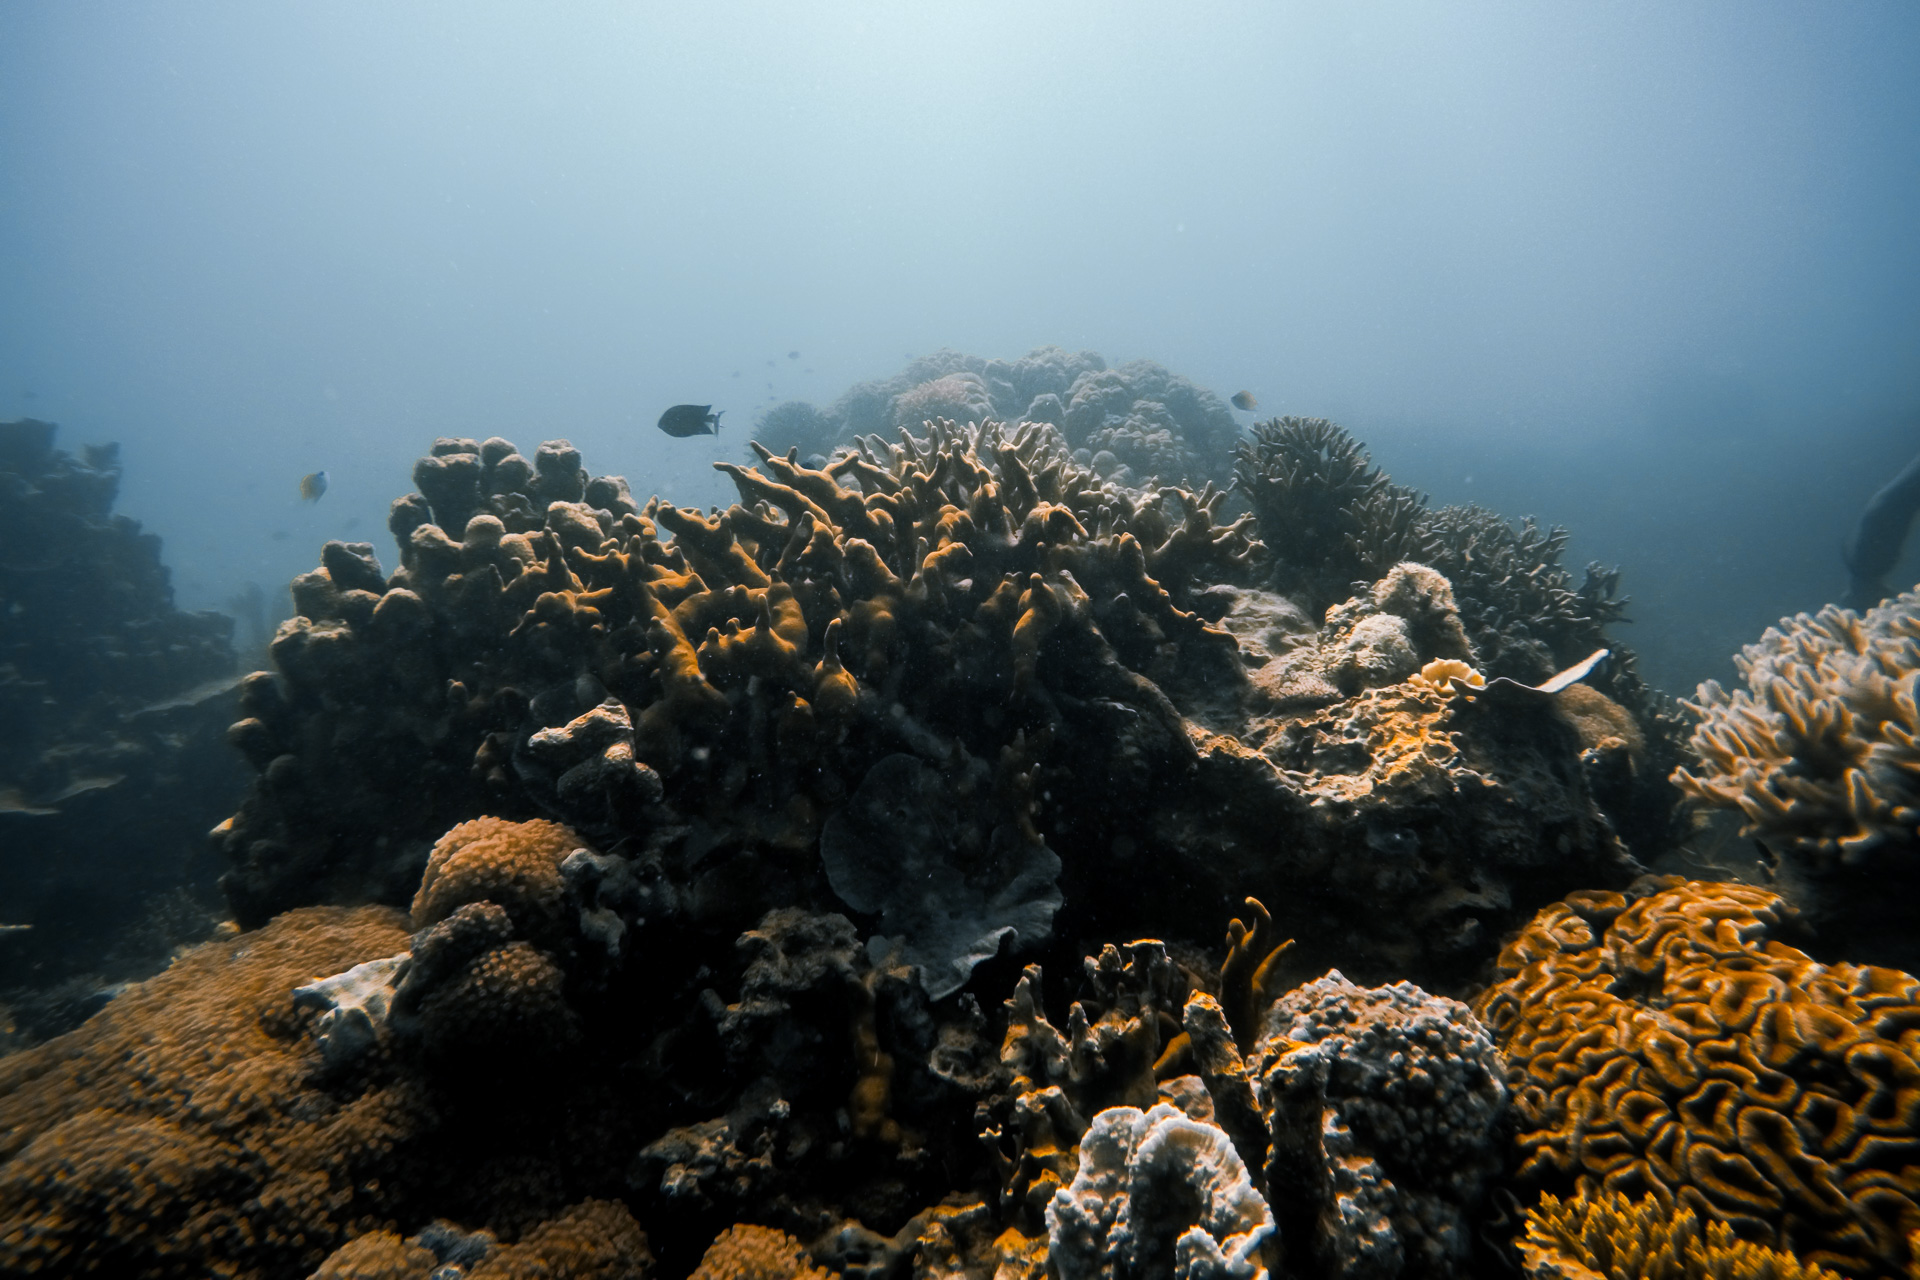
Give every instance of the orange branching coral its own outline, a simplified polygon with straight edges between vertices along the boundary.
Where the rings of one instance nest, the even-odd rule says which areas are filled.
[[[1740,1235],[1850,1274],[1901,1274],[1912,1261],[1910,1239],[1920,1220],[1920,979],[1886,968],[1820,964],[1773,937],[1794,915],[1781,896],[1760,888],[1664,879],[1640,881],[1637,900],[1618,893],[1581,893],[1544,910],[1501,952],[1497,981],[1475,1004],[1507,1056],[1516,1110],[1521,1182],[1654,1196],[1665,1212],[1686,1207]]]
[[[1563,1202],[1550,1194],[1526,1214],[1527,1232],[1519,1247],[1529,1280],[1568,1280],[1591,1275],[1649,1280],[1841,1280],[1834,1271],[1804,1263],[1793,1256],[1736,1238],[1727,1223],[1710,1221],[1703,1226],[1691,1208],[1672,1213],[1651,1197],[1635,1202],[1616,1192],[1602,1192],[1592,1198],[1581,1196]]]
[[[424,1124],[416,1094],[405,1086],[322,1087],[320,1055],[289,995],[293,987],[405,947],[404,918],[387,909],[309,908],[286,914],[258,932],[203,945],[151,980],[123,993],[79,1030],[0,1062],[0,1274],[250,1276],[300,1274],[314,1267],[351,1229],[381,1225],[377,1188],[395,1145]]]
[[[1673,781],[1701,803],[1741,810],[1746,831],[1778,851],[1822,861],[1852,861],[1882,845],[1910,853],[1920,850],[1920,711],[1916,711],[1916,687],[1920,682],[1920,592],[1908,592],[1861,615],[1833,606],[1784,620],[1734,659],[1749,687],[1729,694],[1713,680],[1701,685],[1692,709],[1702,717],[1691,743],[1701,759],[1701,771],[1677,770]]]
[[[707,1250],[693,1276],[693,1280],[828,1280],[831,1273],[813,1265],[801,1243],[784,1232],[772,1228],[748,1224],[736,1224],[721,1234]]]

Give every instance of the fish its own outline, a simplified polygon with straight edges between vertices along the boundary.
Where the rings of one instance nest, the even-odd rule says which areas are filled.
[[[790,360],[796,360],[800,358],[800,352],[797,350],[791,350],[787,353]]]
[[[289,540],[291,536],[289,531],[283,529],[273,531],[270,536],[271,540],[277,542],[284,542]]]
[[[662,432],[672,437],[683,438],[707,434],[718,436],[720,414],[711,412],[711,405],[682,404],[671,407],[661,415],[657,425]]]
[[[1251,392],[1242,389],[1231,396],[1230,401],[1235,407],[1243,411],[1251,411],[1257,408],[1257,401]]]
[[[321,470],[302,477],[299,483],[299,491],[302,499],[309,502],[317,502],[328,489],[328,472]]]

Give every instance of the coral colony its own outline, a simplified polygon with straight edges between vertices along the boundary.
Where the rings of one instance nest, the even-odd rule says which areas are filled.
[[[46,1275],[1140,1280],[1267,1277],[1906,1277],[1920,1272],[1920,981],[1897,968],[1817,961],[1805,949],[1844,930],[1851,960],[1911,964],[1915,871],[1920,596],[1787,621],[1744,654],[1745,691],[1703,687],[1690,717],[1644,684],[1616,640],[1617,574],[1561,566],[1566,535],[1471,508],[1431,509],[1329,421],[1278,417],[1240,436],[1224,403],[1163,369],[1044,349],[1016,362],[941,355],[825,409],[781,405],[725,511],[687,510],[590,471],[572,444],[438,439],[391,510],[398,568],[363,543],[327,542],[271,645],[272,669],[242,680],[230,737],[255,779],[215,836],[234,924],[64,1034],[0,1059],[0,1272]],[[1735,807],[1775,865],[1773,888],[1661,875],[1711,806]],[[6,793],[31,799],[71,784],[53,776]]]

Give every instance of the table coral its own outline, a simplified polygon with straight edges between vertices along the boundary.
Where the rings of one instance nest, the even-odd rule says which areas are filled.
[[[1656,1198],[1664,1212],[1690,1208],[1706,1223],[1727,1223],[1740,1237],[1851,1275],[1902,1275],[1913,1262],[1909,1237],[1920,1226],[1915,1151],[1920,1149],[1920,980],[1891,969],[1819,963],[1784,942],[1795,913],[1778,894],[1755,887],[1670,880],[1648,879],[1630,894],[1585,892],[1544,910],[1502,951],[1495,982],[1474,1004],[1505,1052],[1520,1126],[1516,1140],[1521,1184],[1593,1195],[1602,1189]]]
[[[1587,1277],[1633,1277],[1637,1280],[1840,1280],[1839,1274],[1735,1237],[1725,1222],[1708,1222],[1703,1230],[1698,1215],[1688,1208],[1672,1214],[1651,1197],[1635,1202],[1616,1192],[1604,1192],[1590,1199],[1582,1195],[1563,1202],[1550,1194],[1526,1214],[1526,1236],[1518,1245],[1528,1280],[1583,1280]]]
[[[1820,924],[1845,937],[1869,931],[1904,964],[1920,963],[1920,950],[1913,947],[1914,895],[1920,885],[1920,723],[1915,700],[1920,683],[1920,592],[1908,592],[1861,614],[1834,606],[1783,620],[1734,658],[1747,687],[1728,692],[1715,681],[1702,684],[1691,707],[1700,719],[1691,743],[1701,763],[1673,774],[1680,788],[1700,804],[1738,810],[1744,819],[1743,834],[1757,838],[1773,853],[1781,878]]]

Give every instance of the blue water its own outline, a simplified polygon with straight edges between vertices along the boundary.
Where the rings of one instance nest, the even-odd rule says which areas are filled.
[[[1009,357],[1045,342],[1158,361],[1223,395],[1251,388],[1265,411],[1337,418],[1400,482],[1574,528],[1573,557],[1622,564],[1637,623],[1625,633],[1656,683],[1684,692],[1776,616],[1834,599],[1846,584],[1837,548],[1861,502],[1920,445],[1920,10],[1905,4],[1174,6],[1134,4],[429,6],[19,5],[0,7],[0,416],[57,420],[64,444],[124,443],[123,509],[163,536],[183,606],[218,607],[247,580],[277,593],[329,537],[384,539],[384,510],[433,436],[571,437],[592,467],[693,504],[731,497],[708,463],[738,454],[745,425],[774,398],[822,401],[938,346]],[[728,410],[721,439],[665,440],[650,423],[680,400]],[[324,467],[332,488],[317,506],[298,503],[298,477]]]

